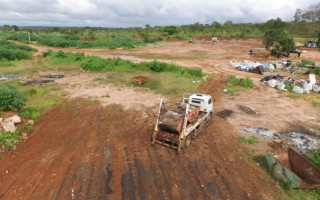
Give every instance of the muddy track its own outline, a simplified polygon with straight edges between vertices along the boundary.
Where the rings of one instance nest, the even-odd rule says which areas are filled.
[[[157,145],[151,147],[150,138],[155,117],[151,109],[147,111],[149,118],[144,118],[142,113],[133,110],[125,111],[119,106],[102,107],[98,106],[88,107],[84,101],[67,102],[51,111],[37,124],[30,138],[15,151],[1,155],[0,162],[0,199],[71,199],[73,194],[75,199],[268,199],[274,195],[274,184],[270,179],[256,164],[246,160],[243,156],[246,152],[237,142],[231,126],[227,120],[214,117],[213,122],[202,131],[180,155],[176,154],[174,150]],[[217,101],[215,108],[216,112],[223,110],[220,98],[224,84],[223,77],[216,77],[208,84],[201,87],[200,92],[211,94]]]

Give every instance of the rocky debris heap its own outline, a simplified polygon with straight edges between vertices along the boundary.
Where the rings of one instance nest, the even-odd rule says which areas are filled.
[[[277,76],[271,75],[267,76],[260,80],[260,82],[264,83],[279,90],[287,90],[287,88],[291,90],[292,92],[302,94],[309,94],[310,92],[311,91],[316,92],[320,92],[320,83],[316,83],[316,78],[314,74],[309,74],[309,80],[304,80],[299,77],[289,78],[291,77],[282,76],[278,74]]]

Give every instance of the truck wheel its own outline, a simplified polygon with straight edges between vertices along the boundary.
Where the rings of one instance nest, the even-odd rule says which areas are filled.
[[[188,136],[186,139],[185,144],[185,149],[191,142],[191,136]]]

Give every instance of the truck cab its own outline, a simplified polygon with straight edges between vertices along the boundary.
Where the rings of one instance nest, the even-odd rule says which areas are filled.
[[[213,113],[213,103],[211,95],[195,93],[195,94],[190,95],[189,98],[185,99],[184,98],[184,103],[188,103],[188,104],[193,106],[200,107],[200,111],[204,112]]]

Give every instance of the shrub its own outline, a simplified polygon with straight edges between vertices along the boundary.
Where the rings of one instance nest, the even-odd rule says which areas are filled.
[[[52,55],[53,51],[49,49],[48,51],[42,53],[43,57],[46,57]]]
[[[20,110],[24,105],[24,104],[27,100],[21,92],[17,91],[15,87],[9,84],[1,84],[0,87],[0,110],[15,110],[13,111]]]

